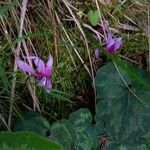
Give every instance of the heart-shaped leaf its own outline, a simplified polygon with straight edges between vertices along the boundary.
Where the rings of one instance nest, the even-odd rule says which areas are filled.
[[[79,150],[81,149],[86,150],[90,150],[96,147],[97,145],[97,139],[95,135],[96,135],[94,131],[94,127],[92,127],[92,117],[90,112],[86,109],[79,109],[79,110],[75,112],[70,115],[69,120],[61,120],[54,123],[51,127],[51,138],[56,141],[61,143],[64,147],[64,149],[70,150],[75,149]],[[94,138],[95,140],[95,141],[93,140]],[[96,146],[95,144],[96,142]]]
[[[100,134],[108,136],[109,139],[107,145],[108,149],[119,149],[120,146],[123,145],[122,148],[126,147],[128,149],[126,145],[129,143],[131,144],[130,147],[134,147],[135,145],[140,147],[141,145],[146,144],[148,150],[148,146],[147,144],[150,139],[146,135],[150,133],[149,125],[150,123],[150,109],[149,105],[150,89],[142,84],[131,78],[126,70],[119,67],[114,63],[110,63],[100,68],[97,72],[96,79],[97,99],[98,103],[97,104],[96,121],[98,122],[100,121],[103,126]]]
[[[88,19],[88,20],[91,24],[93,26],[99,25],[98,24],[100,20],[100,18],[98,10],[93,10],[95,11],[91,10],[90,10],[87,15]]]

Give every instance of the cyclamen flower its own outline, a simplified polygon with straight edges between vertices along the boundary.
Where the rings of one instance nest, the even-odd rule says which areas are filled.
[[[122,45],[122,38],[121,37],[117,38],[113,38],[113,36],[111,32],[110,31],[107,26],[105,26],[106,34],[106,39],[105,37],[106,43],[106,51],[111,54],[115,54],[118,48],[119,49]]]
[[[50,55],[46,64],[44,64],[44,62],[39,58],[35,56],[31,56],[26,58],[28,59],[32,59],[34,63],[37,68],[35,69],[32,67],[27,63],[21,60],[18,60],[17,63],[18,67],[23,71],[27,73],[29,73],[37,79],[38,83],[38,85],[43,87],[45,88],[47,92],[51,92],[50,91],[52,88],[52,84],[51,79],[53,68],[53,59],[51,55]]]

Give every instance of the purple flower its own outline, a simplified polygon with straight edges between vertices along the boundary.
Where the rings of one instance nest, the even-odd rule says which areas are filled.
[[[106,43],[106,51],[111,54],[115,54],[118,48],[119,49],[122,45],[122,38],[121,37],[117,38],[113,38],[113,36],[108,27],[107,28],[107,24],[105,27],[106,33],[106,39],[105,37]]]
[[[51,92],[50,91],[52,88],[51,78],[53,69],[53,59],[51,55],[50,55],[46,64],[44,64],[44,62],[39,58],[35,56],[30,56],[26,58],[28,59],[32,59],[34,63],[37,68],[35,69],[25,62],[21,60],[18,60],[17,63],[18,67],[23,71],[27,73],[29,73],[37,79],[38,83],[38,85],[43,87],[45,88],[47,92]]]
[[[96,48],[95,51],[95,58],[98,59],[100,55],[100,51],[99,48]]]

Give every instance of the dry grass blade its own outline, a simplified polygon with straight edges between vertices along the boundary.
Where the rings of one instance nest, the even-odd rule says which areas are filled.
[[[9,132],[10,130],[10,129],[7,124],[5,119],[0,113],[0,119],[4,125],[8,130]]]
[[[65,0],[62,0],[65,5],[67,8],[69,12],[74,20],[74,21],[79,29],[84,39],[84,41],[86,48],[89,59],[91,72],[91,76],[93,83],[94,92],[95,98],[95,110],[96,108],[96,95],[95,82],[94,73],[93,69],[92,62],[90,54],[90,52],[87,40],[86,36],[81,26],[79,21],[78,20],[75,16],[69,5],[69,2]]]
[[[57,28],[57,26],[55,18],[54,5],[54,4],[53,0],[47,0],[49,10],[48,8],[48,10],[50,18],[52,22],[52,26],[53,30],[52,28],[54,35],[54,44],[55,54],[57,62],[58,64],[58,55],[59,57],[58,52],[58,45],[57,38],[56,39],[57,35],[58,32],[56,26]]]
[[[16,77],[14,73],[13,78],[11,90],[11,94],[10,107],[9,115],[8,120],[8,126],[10,129],[11,124],[11,120],[12,116],[13,106],[15,94],[15,93]],[[29,0],[23,0],[22,4],[21,13],[20,20],[20,24],[19,37],[23,36],[22,35],[24,22],[26,10],[27,5],[28,1]],[[17,70],[17,59],[18,61],[21,45],[21,41],[19,41],[17,47],[15,51],[15,57],[14,68],[14,72],[18,71]]]
[[[91,77],[91,74],[88,68],[84,62],[80,55],[76,49],[74,45],[67,32],[60,21],[60,20],[56,12],[56,15],[58,22],[62,28],[62,29],[64,32],[67,38],[74,50],[81,62],[82,63],[89,74]]]

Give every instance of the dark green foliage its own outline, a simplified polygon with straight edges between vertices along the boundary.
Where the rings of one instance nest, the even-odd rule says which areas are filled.
[[[50,126],[48,122],[45,118],[38,114],[34,112],[27,112],[29,113],[25,113],[22,117],[23,118],[18,119],[15,123],[13,127],[13,131],[31,131],[36,133],[42,136],[46,136],[46,132],[49,130]]]
[[[35,134],[30,132],[25,132],[11,133],[3,132],[5,133],[0,133],[0,148],[3,148],[0,150],[62,150],[61,145],[54,142],[50,141]]]
[[[149,99],[150,95],[150,88],[149,88],[134,78],[129,73],[128,64],[124,64],[124,70],[119,67],[115,66],[112,62],[103,67],[98,70],[96,78],[97,97],[97,107],[96,120],[103,122],[103,129],[100,134],[106,134],[109,138],[107,146],[110,150],[116,149],[120,147],[128,149],[132,149],[133,147],[136,149],[141,146],[145,145],[147,150],[149,148],[147,144],[150,140],[149,136],[150,130],[148,126],[150,123],[150,103]],[[149,75],[148,73],[144,73],[140,72],[145,77]]]
[[[70,115],[69,120],[61,120],[57,122],[54,123],[51,128],[51,138],[62,144],[66,150],[88,150],[95,149],[95,148],[98,144],[97,138],[95,138],[96,136],[96,134],[94,130],[94,126],[90,123],[92,123],[92,116],[90,112],[86,109],[79,109],[79,110],[75,112]]]
[[[70,150],[74,149],[91,150],[97,150],[103,147],[109,150],[128,150],[132,149],[147,150],[149,149],[150,133],[149,125],[150,123],[150,111],[149,104],[150,90],[148,85],[148,81],[145,85],[145,78],[143,81],[143,77],[148,77],[148,73],[141,71],[134,70],[136,74],[130,74],[131,68],[130,64],[125,64],[124,63],[125,67],[119,67],[114,63],[109,63],[98,70],[96,77],[97,101],[97,105],[95,119],[96,123],[92,125],[92,117],[90,112],[86,109],[81,109],[75,112],[70,115],[69,120],[61,120],[53,124],[51,128],[52,137],[51,138],[59,142],[63,145],[65,149]],[[106,141],[102,143],[105,137]]]
[[[149,75],[147,72],[135,69],[132,65],[126,62],[125,65],[124,63],[114,58],[114,62],[109,63],[99,69],[97,72],[95,82],[96,80],[97,99],[96,114],[94,117],[95,123],[92,122],[93,118],[89,110],[87,109],[80,109],[70,115],[68,120],[64,119],[56,122],[50,127],[50,139],[54,140],[62,144],[65,150],[97,150],[105,148],[108,150],[150,150],[150,130],[149,126],[150,122],[150,98]],[[39,115],[35,113],[28,113],[24,116],[24,120],[17,121],[14,127],[15,130],[32,131],[38,133],[43,136],[49,128],[49,124],[44,118]]]

